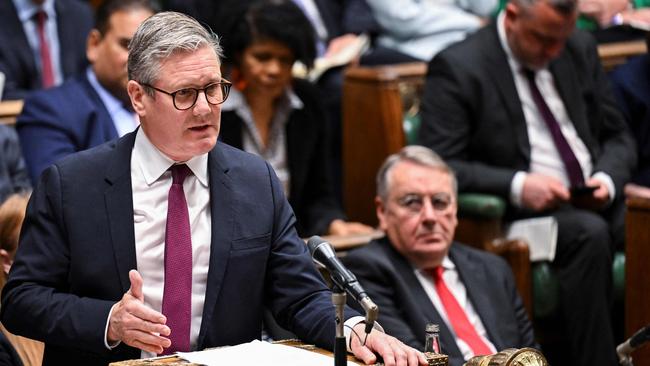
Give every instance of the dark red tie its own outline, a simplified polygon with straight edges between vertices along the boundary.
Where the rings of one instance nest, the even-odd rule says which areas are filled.
[[[457,337],[463,340],[472,350],[475,355],[488,355],[492,353],[489,347],[481,338],[476,331],[474,327],[470,322],[464,310],[444,282],[443,275],[444,268],[441,265],[428,272],[432,275],[437,293],[442,303],[448,318]]]
[[[171,330],[170,338],[171,346],[165,350],[162,354],[170,354],[177,351],[186,352],[190,350],[191,306],[192,276],[192,247],[189,214],[183,188],[183,181],[191,172],[186,164],[171,166],[173,180],[168,197],[168,206],[165,239],[165,266],[164,289],[162,305],[162,312],[167,318],[167,324]]]
[[[570,182],[572,187],[584,186],[584,176],[580,164],[563,134],[558,123],[544,99],[535,82],[535,72],[524,68],[523,72],[527,79],[533,99],[550,133],[568,174]]]
[[[54,75],[51,58],[50,49],[45,33],[45,24],[47,20],[47,15],[45,11],[39,10],[35,15],[36,19],[39,44],[41,66],[42,82],[43,88],[48,88],[54,86]]]

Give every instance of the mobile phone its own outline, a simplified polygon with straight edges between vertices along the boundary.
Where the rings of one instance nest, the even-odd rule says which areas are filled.
[[[570,188],[570,193],[572,197],[589,196],[599,187],[597,186],[576,186]]]

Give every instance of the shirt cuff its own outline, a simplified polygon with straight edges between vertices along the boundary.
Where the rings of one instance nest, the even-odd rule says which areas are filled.
[[[616,189],[614,183],[612,179],[607,173],[600,171],[593,174],[592,178],[599,180],[604,183],[609,193],[609,202],[607,203],[611,204],[614,200],[616,196]]]
[[[523,171],[519,171],[515,173],[515,174],[511,182],[510,191],[510,202],[516,207],[522,207],[522,202],[523,188],[527,173]]]
[[[353,335],[352,330],[353,327],[360,323],[365,323],[365,318],[362,316],[354,316],[347,320],[344,324],[344,335],[346,339],[347,351],[352,354],[350,338]],[[373,329],[377,329],[378,331],[385,332],[382,326],[375,321],[373,325]],[[363,337],[363,335],[358,334],[355,336]],[[363,341],[363,338],[360,339]]]
[[[109,350],[111,350],[118,346],[121,342],[119,341],[113,343],[109,343],[108,340],[108,332],[109,324],[113,310],[117,304],[116,302],[111,308],[108,315],[105,328],[104,339],[104,343],[105,347]]]

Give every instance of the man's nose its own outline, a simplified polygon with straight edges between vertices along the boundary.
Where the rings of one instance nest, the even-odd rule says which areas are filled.
[[[429,221],[429,222],[438,220],[437,219],[437,213],[433,206],[433,205],[430,200],[426,199],[425,199],[423,203],[421,214],[424,221]]]
[[[193,108],[193,111],[195,115],[201,115],[206,114],[211,112],[211,107],[207,100],[207,96],[205,92],[206,91],[199,91],[198,93],[196,102]]]

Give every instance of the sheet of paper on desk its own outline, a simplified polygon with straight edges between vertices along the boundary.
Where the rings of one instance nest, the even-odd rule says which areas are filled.
[[[178,353],[178,356],[190,362],[210,366],[236,365],[241,366],[257,366],[261,365],[270,366],[293,366],[291,365],[330,366],[333,364],[333,358],[328,356],[305,350],[289,346],[259,341],[260,340],[256,340],[249,343],[241,344],[236,346],[213,349],[203,351],[184,353]],[[354,363],[348,361],[348,365],[354,366]]]

